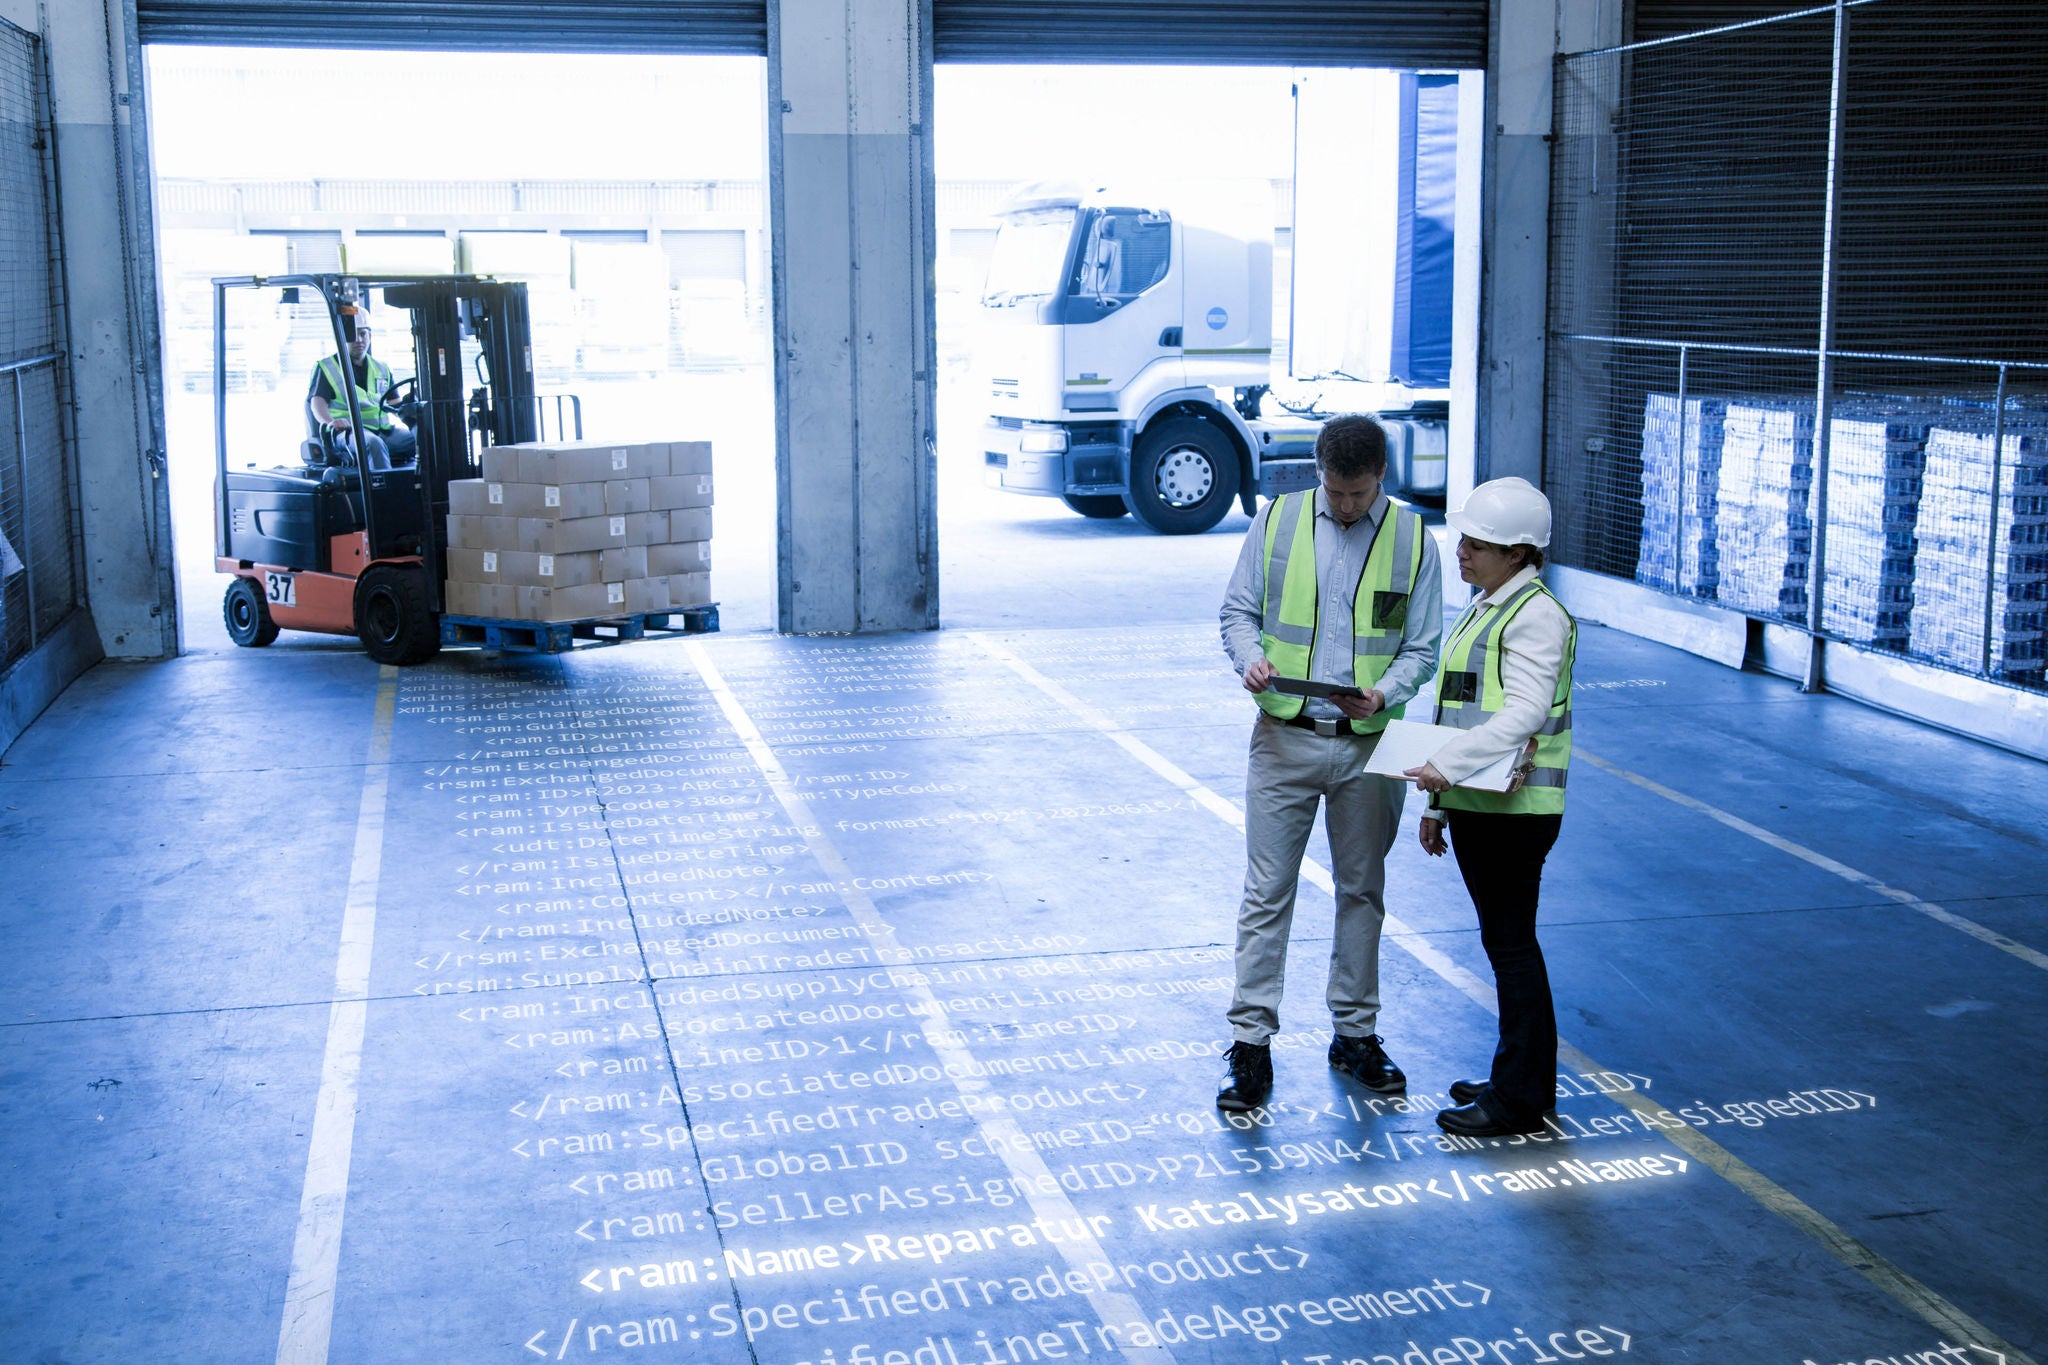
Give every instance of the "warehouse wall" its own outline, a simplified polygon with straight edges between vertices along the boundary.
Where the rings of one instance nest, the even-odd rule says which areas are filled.
[[[1518,475],[1540,485],[1543,478],[1549,222],[1554,65],[1558,52],[1583,50],[1622,41],[1623,0],[1494,0],[1491,28],[1482,201],[1484,219],[1475,480]]]
[[[139,69],[130,61],[127,8],[118,0],[0,1],[0,16],[43,37],[50,73],[59,197],[57,209],[65,266],[63,281],[87,600],[104,652],[116,658],[153,659],[175,654],[177,635],[166,482],[162,477],[162,407],[157,368],[157,300],[150,241],[146,167],[137,153],[144,141]]]

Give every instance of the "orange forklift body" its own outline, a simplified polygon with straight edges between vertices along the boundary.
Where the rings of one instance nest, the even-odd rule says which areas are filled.
[[[354,600],[359,576],[373,563],[420,564],[420,556],[398,556],[379,561],[369,560],[367,533],[361,531],[330,537],[330,572],[304,571],[225,558],[216,558],[217,571],[251,580],[263,597],[270,617],[281,628],[350,636],[358,634]]]

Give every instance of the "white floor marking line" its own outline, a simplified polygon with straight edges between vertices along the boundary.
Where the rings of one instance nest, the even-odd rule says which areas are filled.
[[[895,980],[915,1002],[927,1043],[966,1103],[988,1145],[1017,1179],[1038,1222],[1058,1222],[1069,1236],[1053,1243],[1073,1270],[1102,1285],[1099,1268],[1113,1272],[1113,1262],[1015,1119],[988,1107],[994,1091],[969,1049],[950,1036],[949,1017],[908,951],[897,943],[894,929],[868,895],[857,886],[855,874],[808,809],[782,765],[699,641],[690,641],[685,650],[789,818],[821,866],[838,884],[841,898]],[[1084,1295],[1103,1324],[1127,1336],[1132,1325],[1151,1323],[1131,1295],[1104,1286]],[[1165,1347],[1138,1347],[1118,1342],[1123,1358],[1169,1364],[1175,1359]]]
[[[276,1356],[277,1365],[324,1365],[328,1358],[345,1204],[349,1179],[376,916],[398,675],[395,667],[382,666],[359,809],[321,1079]]]
[[[2031,1358],[1789,1192],[1692,1127],[1661,1128],[1661,1135],[1773,1213],[1786,1219],[1902,1306],[1941,1331],[2014,1365],[2035,1365]],[[1000,643],[984,635],[970,634],[968,638],[1134,757],[1238,829],[1244,829],[1243,812],[1126,731],[1116,722],[1031,666]],[[1452,961],[1425,938],[1387,914],[1384,935],[1497,1018],[1497,996],[1494,987]],[[1655,1116],[1663,1107],[1638,1092],[1619,1092],[1607,1097],[1645,1116]],[[1560,1058],[1586,1072],[1609,1070],[1581,1050],[1560,1039]],[[1335,886],[1328,870],[1304,857],[1301,876],[1333,896]]]
[[[1245,829],[1242,808],[1212,791],[1178,766],[1123,730],[1117,723],[1038,671],[997,641],[981,634],[970,634],[970,639],[1189,797],[1241,832]],[[1390,912],[1384,919],[1383,936],[1400,938],[1405,949],[1483,1007],[1497,1012],[1496,992],[1492,986],[1456,964]],[[1328,894],[1335,896],[1333,873],[1312,858],[1302,858],[1301,876]]]
[[[1919,912],[2042,969],[2048,970],[2048,954],[2016,941],[1988,927],[1914,895],[1694,797],[1661,784],[1579,749],[1574,754],[1598,769],[1698,813],[1784,853],[1837,876],[1878,895]]]

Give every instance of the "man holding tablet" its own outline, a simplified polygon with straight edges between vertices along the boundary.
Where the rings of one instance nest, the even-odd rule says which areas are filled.
[[[1373,418],[1353,415],[1328,421],[1315,444],[1320,487],[1270,501],[1252,520],[1220,612],[1223,644],[1261,710],[1251,737],[1246,800],[1247,872],[1237,926],[1235,991],[1228,1015],[1233,1037],[1217,1105],[1235,1113],[1262,1105],[1272,1088],[1271,1037],[1276,1030],[1301,859],[1321,805],[1337,884],[1334,941],[1326,996],[1333,1024],[1329,1064],[1381,1094],[1405,1090],[1406,1078],[1384,1051],[1378,1033],[1378,948],[1383,917],[1384,859],[1397,836],[1406,790],[1402,780],[1363,772],[1380,732],[1434,673],[1443,626],[1437,548],[1418,514],[1392,503],[1382,488],[1387,462],[1386,435]]]

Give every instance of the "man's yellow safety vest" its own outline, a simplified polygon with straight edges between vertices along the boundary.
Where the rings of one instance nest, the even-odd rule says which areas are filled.
[[[1282,495],[1269,509],[1265,530],[1265,595],[1261,633],[1262,650],[1281,676],[1306,680],[1310,676],[1320,600],[1314,539],[1316,489]],[[1420,571],[1425,528],[1418,514],[1392,503],[1376,532],[1356,590],[1353,608],[1354,683],[1362,690],[1373,689],[1401,648],[1409,601]],[[1255,698],[1262,709],[1282,720],[1300,715],[1305,698],[1267,690]],[[1384,709],[1366,720],[1350,722],[1356,734],[1376,733],[1404,712],[1405,705]]]
[[[381,396],[391,386],[391,370],[372,354],[365,359],[365,385],[357,385],[357,402],[364,426],[373,431],[391,430],[393,423],[381,405]],[[335,355],[327,355],[320,360],[318,370],[327,380],[332,395],[328,410],[333,421],[346,422],[350,417],[346,386],[341,379],[340,363]]]
[[[1500,712],[1505,703],[1501,642],[1506,628],[1516,615],[1540,596],[1557,602],[1540,579],[1533,579],[1508,600],[1487,611],[1473,604],[1453,629],[1445,649],[1436,689],[1435,723],[1463,729],[1478,728]],[[1571,624],[1560,676],[1546,720],[1536,734],[1533,769],[1517,792],[1501,793],[1454,787],[1436,796],[1436,806],[1445,809],[1508,814],[1561,814],[1565,806],[1565,790],[1572,745],[1572,686],[1577,630],[1567,611]]]

